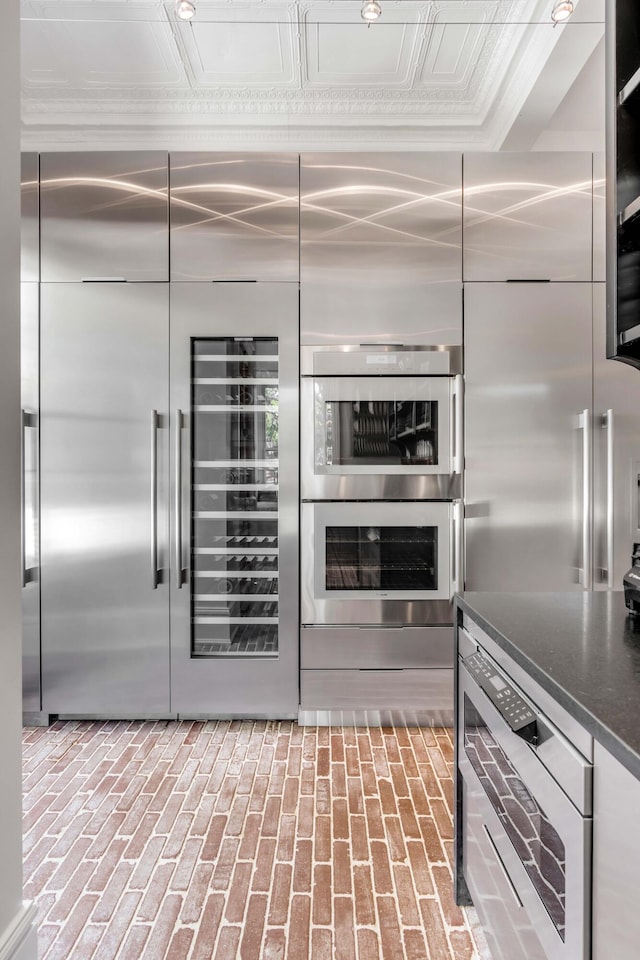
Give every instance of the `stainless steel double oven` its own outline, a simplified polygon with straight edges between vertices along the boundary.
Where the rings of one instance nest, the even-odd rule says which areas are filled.
[[[381,671],[452,667],[451,599],[460,575],[459,518],[461,434],[461,347],[352,344],[301,348],[301,462],[302,516],[301,521],[302,707],[374,706],[375,695],[358,697],[354,675],[342,678],[354,697],[336,694],[340,670]]]

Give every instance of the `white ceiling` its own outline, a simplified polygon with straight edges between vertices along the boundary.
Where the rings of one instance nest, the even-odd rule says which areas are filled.
[[[365,147],[453,149],[500,149],[515,124],[529,124],[528,139],[534,142],[581,72],[603,35],[603,0],[578,0],[575,16],[566,27],[552,28],[549,16],[552,0],[380,0],[384,15],[369,28],[359,19],[360,0],[197,0],[197,15],[189,24],[176,20],[173,0],[22,0],[23,144],[26,149],[126,147],[184,149],[318,148],[359,149]],[[535,94],[540,102],[543,90],[546,110],[526,108]]]

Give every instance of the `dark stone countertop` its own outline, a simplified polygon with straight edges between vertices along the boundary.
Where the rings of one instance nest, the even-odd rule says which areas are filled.
[[[466,592],[456,597],[456,605],[465,612],[635,776],[640,780],[640,623],[628,616],[622,592],[588,592],[531,594]]]

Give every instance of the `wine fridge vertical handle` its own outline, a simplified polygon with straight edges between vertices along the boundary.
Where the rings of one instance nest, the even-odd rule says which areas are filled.
[[[176,468],[175,479],[175,554],[176,576],[176,586],[180,589],[183,585],[182,562],[182,437],[183,415],[181,409],[176,409],[176,436],[175,459]]]
[[[29,415],[23,408],[21,411],[21,457],[20,480],[21,501],[20,514],[21,558],[21,584],[23,588],[27,586],[28,581],[26,563],[26,478],[25,474],[26,470],[26,430],[29,425]]]
[[[592,590],[592,566],[591,515],[591,475],[592,443],[591,412],[589,408],[584,408],[581,417],[581,424],[583,432],[582,457],[583,476],[582,481],[582,554],[583,566],[582,584],[586,590]]]
[[[463,378],[459,373],[454,379],[453,384],[453,414],[454,418],[453,429],[453,435],[454,451],[452,468],[452,472],[458,474],[462,474],[463,464]]]
[[[158,433],[159,419],[157,410],[151,410],[151,471],[150,475],[151,489],[151,558],[152,580],[152,589],[157,589],[159,580],[158,563],[158,536],[157,532],[158,526]]]
[[[606,481],[607,485],[606,504],[606,582],[608,590],[614,590],[614,485],[615,479],[614,472],[615,434],[614,413],[613,409],[608,409],[604,418],[604,424],[607,430],[606,447],[607,456],[606,460],[607,466],[607,474]]]

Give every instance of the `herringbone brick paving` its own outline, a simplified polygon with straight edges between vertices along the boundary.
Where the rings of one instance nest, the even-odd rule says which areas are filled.
[[[452,902],[452,740],[447,729],[304,728],[290,722],[242,721],[174,722],[57,722],[49,729],[27,729],[24,735],[25,813],[25,897],[39,904],[40,960],[399,960],[469,960],[477,956],[470,917]]]

